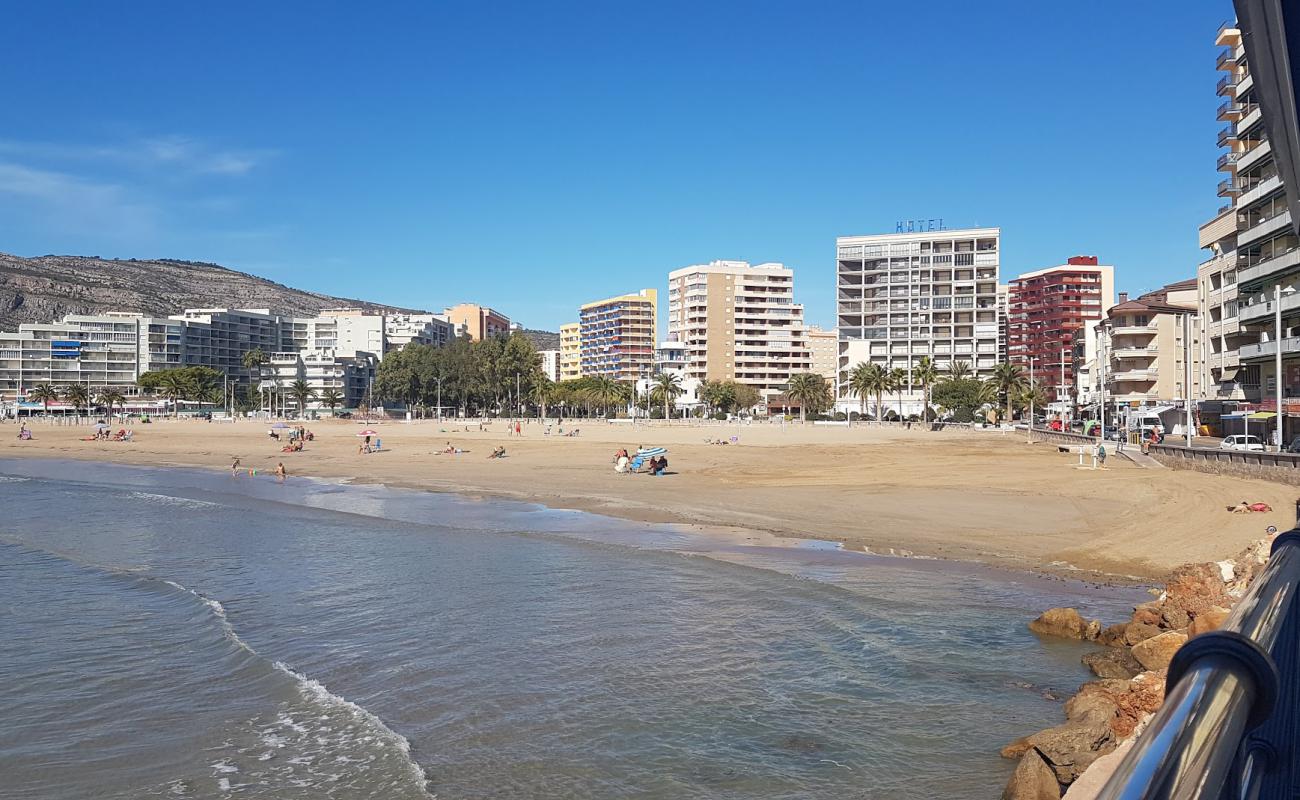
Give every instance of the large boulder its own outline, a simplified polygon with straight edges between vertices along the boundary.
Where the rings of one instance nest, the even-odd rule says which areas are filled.
[[[1169,631],[1138,643],[1131,648],[1132,656],[1147,670],[1153,670],[1166,669],[1174,654],[1187,640],[1187,634],[1176,631]]]
[[[1063,724],[1031,735],[1028,739],[1029,744],[1039,752],[1054,772],[1059,783],[1068,785],[1098,757],[1114,747],[1114,738],[1110,727],[1115,715],[1107,712],[1107,706],[1091,706]]]
[[[1086,620],[1073,608],[1053,608],[1044,612],[1029,624],[1029,630],[1040,635],[1080,640],[1086,639],[1091,631],[1094,638],[1100,630],[1100,624],[1090,627],[1090,623]]]
[[[1117,739],[1129,738],[1144,720],[1159,709],[1164,699],[1165,677],[1164,671],[1142,673],[1130,681],[1126,691],[1116,696],[1118,712],[1111,723],[1112,732]]]
[[[1082,663],[1100,678],[1109,679],[1129,679],[1143,671],[1143,667],[1133,656],[1127,647],[1113,647],[1086,654],[1081,658]]]
[[[1124,634],[1124,643],[1129,646],[1133,646],[1144,640],[1160,635],[1163,631],[1158,626],[1139,622],[1133,622],[1126,626]]]
[[[1126,645],[1124,639],[1128,623],[1120,623],[1108,626],[1101,631],[1097,638],[1097,642],[1102,645],[1109,647],[1121,647]]]
[[[1199,613],[1191,622],[1188,631],[1189,638],[1206,632],[1219,629],[1230,612],[1228,609],[1216,606]]]
[[[1228,591],[1228,584],[1224,581],[1222,568],[1215,562],[1181,566],[1174,570],[1166,584],[1162,613],[1171,628],[1181,628],[1187,626],[1184,617],[1192,618],[1214,606],[1229,608],[1234,602]]]
[[[1002,800],[1061,800],[1061,790],[1055,773],[1037,750],[1029,749],[1022,757],[1002,794]]]

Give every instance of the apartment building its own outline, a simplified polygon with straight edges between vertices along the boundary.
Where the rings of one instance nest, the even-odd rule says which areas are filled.
[[[1007,344],[1009,320],[1010,286],[1006,284],[998,284],[997,289],[997,298],[996,302],[998,330],[998,340],[997,359],[999,363],[1007,363]]]
[[[812,360],[803,319],[803,306],[794,302],[794,271],[777,262],[753,265],[743,261],[715,261],[669,272],[668,338],[684,344],[687,377],[702,381],[733,381],[754,386],[764,398],[780,393],[792,374],[811,371]]]
[[[480,341],[495,335],[508,335],[511,330],[511,320],[503,314],[488,307],[470,303],[462,303],[445,309],[443,315],[453,326],[463,326],[465,333],[474,341]]]
[[[559,382],[561,373],[561,351],[557,349],[539,350],[538,353],[541,359],[542,373],[553,382]]]
[[[655,374],[666,373],[681,375],[685,376],[686,368],[686,351],[684,343],[673,340],[661,341],[656,345],[653,370]]]
[[[573,380],[582,376],[581,367],[581,325],[577,323],[566,323],[560,326],[560,363],[559,367],[560,375],[560,380]]]
[[[290,392],[291,387],[300,379],[314,391],[314,397],[305,404],[308,411],[329,408],[323,398],[326,392],[332,390],[341,394],[340,408],[354,408],[366,401],[379,361],[374,354],[362,352],[344,352],[328,349],[268,353],[268,361],[260,367],[258,390],[262,399],[262,409],[274,411],[300,410]]]
[[[955,362],[965,362],[979,378],[991,377],[999,356],[999,321],[998,310],[1000,247],[1000,228],[973,228],[843,237],[837,239],[837,306],[839,338],[839,357],[837,367],[837,405],[844,411],[858,410],[859,403],[848,387],[849,371],[859,363],[875,363],[885,368],[911,371],[921,357],[928,355],[942,372]],[[921,385],[909,383],[903,394],[903,415],[922,414],[923,404]]]
[[[808,326],[807,335],[811,357],[811,371],[821,375],[833,386],[838,368],[839,352],[839,337],[837,329],[825,330],[817,326]]]
[[[1161,288],[1132,300],[1121,294],[1119,303],[1110,308],[1101,326],[1100,358],[1104,364],[1105,399],[1109,413],[1120,413],[1139,408],[1158,410],[1181,406],[1198,395],[1200,345],[1197,315],[1198,279],[1188,279]]]
[[[447,345],[458,335],[456,327],[442,315],[430,314],[385,314],[384,319],[384,354],[401,349],[410,343],[439,347]],[[340,340],[342,350],[356,349],[363,350],[365,348],[351,348],[351,343]]]
[[[1278,170],[1238,28],[1230,24],[1220,29],[1215,42],[1222,47],[1217,63],[1224,74],[1216,88],[1224,100],[1218,111],[1227,124],[1219,133],[1219,145],[1227,149],[1218,162],[1228,177],[1219,184],[1220,195],[1233,201],[1210,225],[1205,237],[1214,255],[1204,270],[1209,288],[1206,294],[1208,359],[1211,365],[1209,376],[1214,392],[1258,402],[1261,409],[1274,410],[1279,381],[1283,397],[1300,397],[1300,296],[1300,245],[1286,201],[1285,188]],[[1232,322],[1223,306],[1229,302],[1231,267],[1235,265],[1236,321]],[[1215,274],[1220,274],[1218,296],[1214,296]],[[1280,347],[1282,363],[1280,373],[1276,363]],[[1214,319],[1216,303],[1219,307],[1218,321]],[[1236,360],[1230,355],[1235,344]]]
[[[1100,264],[1097,256],[1072,256],[1062,265],[1045,268],[1020,275],[1009,283],[1006,347],[1007,361],[1022,367],[1028,373],[1032,364],[1036,379],[1046,386],[1053,386],[1057,411],[1064,411],[1071,403],[1072,390],[1076,383],[1074,346],[1076,337],[1082,342],[1086,328],[1102,319],[1106,310],[1114,305],[1114,267]]]
[[[638,292],[595,301],[582,305],[579,310],[580,356],[580,371],[582,376],[602,376],[625,382],[632,382],[652,372],[656,338],[657,294],[656,289],[643,289]]]

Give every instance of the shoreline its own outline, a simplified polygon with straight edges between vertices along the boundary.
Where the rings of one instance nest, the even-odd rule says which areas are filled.
[[[1294,489],[1268,482],[1117,464],[1105,471],[1078,471],[1049,444],[1028,445],[1014,436],[868,429],[777,429],[766,426],[739,429],[739,443],[722,447],[696,443],[714,428],[587,426],[581,438],[542,436],[539,423],[529,424],[522,439],[497,431],[457,430],[465,425],[384,423],[377,425],[386,450],[359,457],[353,423],[325,420],[309,423],[318,438],[301,453],[284,453],[266,438],[266,422],[220,424],[171,420],[135,427],[135,443],[80,442],[90,426],[33,425],[34,440],[21,442],[5,435],[0,457],[41,458],[224,470],[237,455],[246,467],[269,470],[283,460],[290,475],[508,500],[644,523],[663,523],[840,543],[845,549],[885,557],[923,557],[993,566],[1016,572],[1129,587],[1159,581],[1178,564],[1227,558],[1269,524],[1290,527],[1282,513],[1230,515],[1219,505],[1248,497],[1288,511]],[[670,476],[615,475],[607,462],[614,449],[636,441],[670,447]],[[482,454],[499,444],[508,448],[508,458],[488,461]],[[434,454],[447,440],[469,452],[454,456]]]

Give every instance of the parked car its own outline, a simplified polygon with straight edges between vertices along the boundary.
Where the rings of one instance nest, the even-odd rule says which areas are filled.
[[[1220,444],[1221,449],[1229,450],[1250,451],[1264,451],[1264,445],[1257,436],[1240,434],[1228,436]]]
[[[1293,439],[1289,446],[1287,447],[1286,452],[1295,454],[1296,453],[1300,453],[1300,437],[1296,437],[1298,438]]]

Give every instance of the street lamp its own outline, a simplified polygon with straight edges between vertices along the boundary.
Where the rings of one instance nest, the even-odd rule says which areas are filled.
[[[1276,442],[1279,452],[1283,447],[1283,392],[1282,337],[1282,318],[1281,299],[1283,295],[1295,294],[1296,288],[1289,286],[1284,289],[1279,281],[1274,287],[1274,303],[1275,329],[1274,333],[1275,351],[1275,377],[1276,423],[1275,430]]]
[[[437,403],[438,407],[437,412],[437,419],[439,423],[442,421],[441,400],[441,387],[442,377],[436,377],[435,380],[437,384]]]
[[[1034,420],[1034,371],[1035,357],[1031,355],[1029,360],[1030,366],[1029,399],[1029,418],[1027,426],[1027,443],[1033,443],[1032,435]]]

